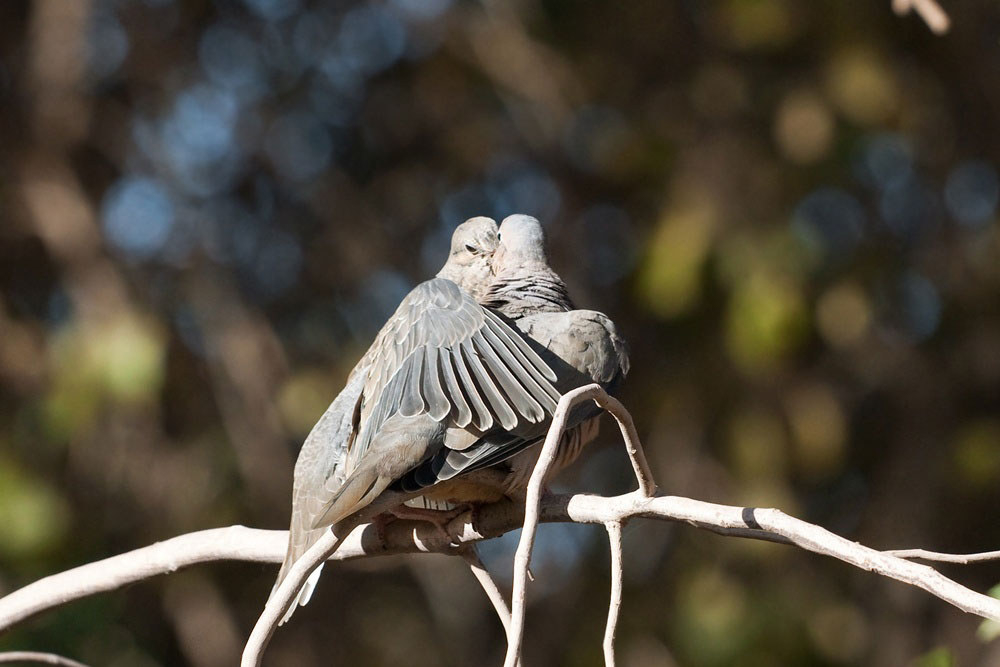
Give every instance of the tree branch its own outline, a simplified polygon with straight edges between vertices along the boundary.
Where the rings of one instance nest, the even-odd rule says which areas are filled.
[[[511,613],[501,591],[480,558],[474,542],[460,549],[459,553],[468,564],[473,574],[483,589],[494,608],[506,633],[510,632]]]
[[[676,496],[643,497],[639,491],[610,498],[583,494],[550,496],[540,504],[540,522],[569,522],[604,525],[608,522],[642,518],[681,522],[719,534],[793,544],[921,588],[965,611],[1000,621],[1000,601],[972,591],[944,577],[928,566],[910,562],[890,552],[876,551],[773,509],[759,509],[722,505]],[[287,531],[251,529],[239,525],[190,533],[47,577],[0,598],[0,633],[39,613],[97,593],[111,591],[141,580],[205,562],[234,561],[281,564],[287,544]],[[453,553],[455,544],[468,544],[495,537],[522,526],[522,511],[513,503],[503,502],[481,508],[474,526],[469,512],[449,523],[450,540],[432,526],[420,522],[394,521],[385,528],[385,540],[380,540],[374,526],[366,524],[353,529],[329,560],[336,561],[403,553]]]
[[[609,539],[611,584],[608,616],[603,645],[606,667],[615,667],[614,642],[622,600],[623,580],[623,563],[622,522],[612,521],[605,524]]]
[[[936,552],[920,549],[901,549],[897,550],[887,550],[883,552],[901,559],[916,559],[956,564],[970,564],[1000,560],[1000,551],[994,551],[969,554],[952,554]]]
[[[938,35],[946,33],[950,27],[950,18],[943,8],[934,0],[892,0],[892,8],[896,14],[902,16],[913,10],[919,15],[933,32]]]
[[[510,502],[497,503],[471,511],[454,518],[444,532],[426,522],[396,521],[379,531],[371,524],[337,526],[339,536],[330,531],[300,559],[266,605],[244,649],[243,665],[256,665],[276,625],[309,572],[322,560],[343,560],[389,554],[428,552],[464,555],[492,601],[502,621],[506,621],[506,606],[493,580],[469,550],[476,542],[497,536],[524,525],[515,561],[515,582],[508,631],[507,667],[518,664],[525,611],[525,594],[532,543],[539,522],[573,522],[605,525],[612,550],[612,592],[604,643],[606,662],[613,665],[613,641],[621,598],[621,525],[631,518],[659,519],[686,523],[719,534],[791,544],[921,588],[967,612],[1000,621],[1000,601],[964,587],[926,565],[911,562],[905,558],[922,558],[956,563],[979,562],[1000,557],[997,552],[961,556],[914,550],[889,552],[873,550],[776,510],[721,505],[680,497],[651,495],[656,488],[627,410],[594,384],[570,392],[562,398],[530,481],[524,510]],[[0,632],[42,611],[96,593],[112,590],[133,582],[203,562],[230,560],[281,563],[285,550],[288,532],[258,530],[235,526],[187,534],[42,579],[0,599]],[[636,491],[615,497],[580,495],[551,496],[542,501],[542,482],[553,459],[572,406],[592,399],[617,418],[639,487]]]
[[[29,651],[10,651],[8,652],[0,652],[0,663],[21,663],[28,662],[51,665],[55,665],[59,667],[87,667],[87,665],[71,659],[53,653]]]
[[[637,493],[643,498],[650,498],[656,489],[652,474],[636,432],[631,416],[620,402],[606,393],[599,384],[591,384],[571,390],[562,396],[553,415],[553,419],[527,487],[523,528],[519,543],[515,554],[511,609],[511,622],[508,631],[508,644],[504,667],[515,667],[520,659],[524,622],[526,611],[526,589],[532,550],[539,520],[539,511],[543,486],[549,470],[556,459],[558,447],[566,429],[570,411],[577,405],[591,400],[614,417],[619,425],[625,445],[638,485]]]

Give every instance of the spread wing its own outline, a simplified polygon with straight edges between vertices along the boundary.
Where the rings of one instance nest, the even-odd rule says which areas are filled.
[[[349,469],[356,467],[387,420],[397,414],[404,417],[427,415],[435,421],[481,433],[496,429],[509,430],[527,423],[536,424],[547,420],[561,395],[552,383],[557,379],[554,371],[504,317],[483,307],[450,280],[436,278],[420,284],[410,292],[377,336],[371,351],[372,364],[356,412],[356,435],[349,452]]]
[[[613,393],[629,367],[626,347],[613,322],[601,313],[584,309],[565,312],[543,312],[520,318],[516,326],[528,342],[555,372],[558,379],[554,384],[560,393],[595,381]],[[459,475],[488,467],[505,460],[543,440],[550,424],[548,417],[543,423],[522,425],[512,431],[496,429],[485,434],[472,445],[465,448],[442,448],[407,474],[397,485],[401,491],[413,492]],[[601,410],[589,401],[575,407],[570,414],[568,423],[571,427],[600,414]]]

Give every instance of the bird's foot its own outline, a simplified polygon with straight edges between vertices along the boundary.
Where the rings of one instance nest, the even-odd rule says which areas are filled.
[[[446,529],[452,520],[473,508],[472,504],[463,504],[451,509],[441,510],[403,505],[390,511],[394,519],[410,520],[426,522],[432,524],[446,540],[452,541],[453,537]]]

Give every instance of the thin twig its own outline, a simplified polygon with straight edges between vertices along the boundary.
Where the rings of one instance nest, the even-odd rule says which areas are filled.
[[[591,385],[595,394],[592,398],[601,408],[609,412],[617,421],[621,430],[626,450],[633,468],[640,490],[645,497],[652,497],[656,492],[656,486],[654,478],[635,428],[633,419],[622,403],[609,395],[598,385]],[[582,402],[586,398],[582,398],[573,402]]]
[[[504,667],[516,667],[520,658],[526,607],[526,588],[531,554],[539,520],[539,509],[543,484],[547,474],[556,457],[558,445],[566,428],[570,409],[577,403],[594,398],[601,389],[596,385],[590,385],[569,391],[562,396],[553,415],[553,419],[538,459],[529,480],[526,493],[524,521],[520,540],[515,554],[511,605],[512,615],[507,637],[508,643]]]
[[[279,623],[293,603],[298,592],[311,573],[337,549],[343,536],[349,533],[359,523],[355,521],[350,527],[344,526],[342,532],[335,529],[328,530],[293,564],[285,578],[269,598],[246,643],[241,660],[241,667],[258,667],[268,643]]]
[[[622,523],[618,521],[610,521],[605,524],[609,539],[611,580],[610,597],[606,629],[604,637],[603,646],[606,667],[615,667],[614,642],[622,600],[623,578],[623,562]]]
[[[590,384],[570,391],[562,396],[553,415],[553,419],[542,449],[528,483],[525,500],[525,512],[523,529],[515,556],[514,565],[511,610],[512,618],[508,636],[508,646],[504,666],[509,667],[516,665],[520,657],[526,608],[526,587],[529,574],[530,559],[539,520],[539,509],[543,484],[548,472],[556,457],[558,445],[566,428],[570,412],[577,404],[592,400],[601,408],[611,413],[618,422],[639,487],[637,493],[644,498],[651,498],[656,490],[652,473],[638,437],[631,416],[621,403],[609,395],[597,384]]]
[[[22,651],[10,651],[8,652],[0,652],[0,663],[31,662],[51,665],[55,665],[59,667],[87,667],[86,665],[78,661],[55,654],[46,652]]]
[[[950,27],[950,18],[945,10],[934,0],[893,0],[892,7],[896,14],[902,16],[912,10],[917,13],[934,33],[939,35],[947,32]]]
[[[473,574],[483,589],[493,606],[500,620],[506,635],[510,630],[511,614],[502,592],[479,557],[478,550],[475,544],[470,544],[460,549],[459,553],[469,566]]]
[[[957,564],[969,564],[994,561],[1000,560],[1000,550],[969,554],[952,554],[936,552],[920,549],[883,550],[883,553],[902,559],[914,559]]]

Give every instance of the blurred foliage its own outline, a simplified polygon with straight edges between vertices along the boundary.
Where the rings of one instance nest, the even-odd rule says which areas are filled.
[[[1000,637],[1000,622],[990,619],[986,619],[981,622],[977,632],[980,639],[985,642],[990,642]],[[1000,584],[989,590],[989,595],[996,598],[1000,598]]]
[[[947,3],[954,30],[935,38],[917,18],[893,16],[888,2],[754,0],[593,2],[413,0],[5,0],[0,9],[0,594],[55,571],[195,529],[234,523],[284,528],[296,449],[401,295],[441,265],[454,224],[473,215],[537,214],[548,226],[552,259],[581,306],[608,311],[632,343],[633,369],[624,392],[664,490],[714,501],[776,506],[872,546],[970,552],[1000,547],[1000,138],[1000,5],[962,0]],[[914,590],[790,549],[637,522],[626,530],[626,591],[618,645],[622,665],[994,665],[1000,663],[995,629]],[[504,638],[481,593],[457,559],[415,556],[328,568],[314,601],[274,637],[270,664],[487,664],[499,662]],[[141,584],[44,615],[0,639],[0,648],[55,650],[96,665],[232,664],[271,586],[275,568],[220,563]],[[598,665],[608,586],[606,541],[593,526],[546,526],[538,542],[526,648],[529,664]],[[610,429],[558,486],[612,493],[629,488],[629,469]],[[507,581],[516,534],[482,546],[497,578]],[[996,566],[942,567],[979,591],[998,584]]]

